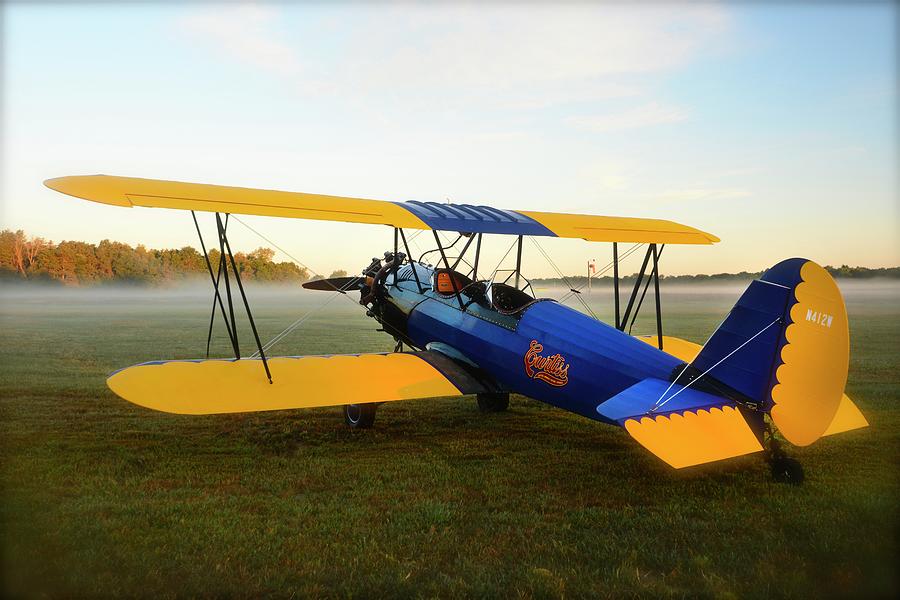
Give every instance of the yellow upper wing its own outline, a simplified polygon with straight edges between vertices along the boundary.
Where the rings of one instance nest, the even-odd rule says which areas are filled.
[[[422,229],[428,227],[410,212],[391,202],[332,196],[180,182],[99,175],[63,177],[47,180],[44,185],[57,191],[76,197],[101,203],[127,207],[139,206],[214,212],[379,224]]]
[[[97,202],[126,207],[136,206],[375,224],[414,229],[577,238],[593,241],[680,244],[711,244],[720,240],[715,236],[691,227],[665,220],[505,210],[484,206],[411,201],[394,202],[336,196],[100,175],[62,177],[48,180],[44,184],[59,192]]]

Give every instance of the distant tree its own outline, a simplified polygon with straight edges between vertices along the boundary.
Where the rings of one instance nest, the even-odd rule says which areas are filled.
[[[21,275],[15,267],[14,251],[16,234],[9,230],[3,230],[0,234],[0,269],[5,275],[10,276]]]
[[[33,268],[37,256],[43,249],[49,245],[47,241],[42,238],[38,237],[36,238],[26,239],[25,252],[25,265],[24,265],[26,272],[30,272]]]
[[[332,272],[329,278],[333,278],[346,277],[348,274],[346,270],[339,269]]]
[[[27,240],[23,231],[18,229],[13,236],[13,265],[17,271],[24,276],[26,275],[25,262]]]
[[[275,254],[273,250],[266,248],[258,248],[246,256],[246,263],[249,269],[249,275],[254,279],[261,281],[273,281],[276,274],[275,266],[272,260]]]

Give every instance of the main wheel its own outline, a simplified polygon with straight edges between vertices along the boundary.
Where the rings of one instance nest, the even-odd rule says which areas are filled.
[[[363,429],[372,427],[374,423],[377,406],[376,402],[368,404],[352,404],[343,406],[343,412],[345,423],[352,428],[358,428]]]
[[[483,393],[481,394],[477,394],[477,402],[479,410],[486,413],[491,412],[501,412],[507,410],[509,405],[509,393]]]
[[[771,470],[774,480],[779,483],[784,483],[794,485],[800,485],[804,479],[804,472],[800,463],[795,459],[783,456],[771,459]]]

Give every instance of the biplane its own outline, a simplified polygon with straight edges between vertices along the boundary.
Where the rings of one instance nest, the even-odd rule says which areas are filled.
[[[107,378],[110,389],[128,402],[160,411],[192,415],[342,406],[346,424],[358,428],[372,427],[378,405],[392,401],[473,395],[482,412],[505,411],[512,391],[599,422],[623,427],[636,441],[675,469],[763,451],[777,480],[798,483],[804,476],[799,462],[787,456],[779,439],[806,447],[821,437],[868,425],[864,417],[844,392],[848,370],[850,340],[847,314],[840,291],[826,270],[811,260],[792,258],[778,263],[751,284],[703,346],[663,334],[659,266],[661,253],[668,244],[714,244],[719,238],[695,228],[665,220],[496,209],[488,206],[412,201],[396,202],[100,175],[63,177],[46,181],[47,187],[72,196],[115,206],[177,209],[191,211],[213,287],[213,312],[222,315],[234,357],[205,359],[152,361],[119,370]],[[304,288],[359,295],[359,304],[396,343],[395,352],[328,356],[270,356],[261,342],[227,235],[228,215],[256,215],[383,225],[393,229],[393,245],[355,276],[307,281]],[[608,324],[553,299],[537,297],[522,270],[522,246],[524,237],[573,238],[612,244],[614,323]],[[486,270],[480,258],[484,235],[513,236],[515,268]],[[632,336],[629,332],[651,284],[656,307],[656,335]],[[251,356],[242,355],[235,318],[236,294],[240,295],[257,348]],[[197,219],[197,212],[214,213],[219,260],[214,268]],[[618,268],[626,254],[641,251],[644,255],[629,294]],[[410,229],[429,234],[435,247],[415,258],[410,248]],[[620,257],[619,244],[633,244]]]

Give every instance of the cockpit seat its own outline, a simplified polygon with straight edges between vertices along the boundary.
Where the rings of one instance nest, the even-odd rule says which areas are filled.
[[[453,270],[444,268],[435,270],[433,287],[434,291],[442,296],[447,297],[453,296],[456,293],[462,291],[473,283],[471,279],[465,275]]]

